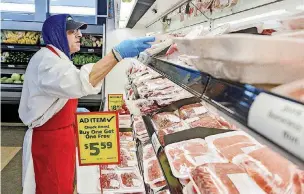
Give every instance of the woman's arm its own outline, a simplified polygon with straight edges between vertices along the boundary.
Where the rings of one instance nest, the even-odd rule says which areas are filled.
[[[110,53],[96,63],[94,65],[89,75],[89,81],[94,88],[100,81],[102,81],[105,77],[112,69],[118,62],[115,58],[112,52],[110,52]]]

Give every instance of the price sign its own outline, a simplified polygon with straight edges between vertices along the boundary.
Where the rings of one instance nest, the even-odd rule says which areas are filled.
[[[111,164],[118,164],[120,161],[119,133],[118,120],[118,114],[115,112],[88,112],[84,113],[77,113],[76,117],[77,129],[79,166],[88,165]]]
[[[87,51],[92,53],[96,50],[92,49],[88,49],[89,50]]]
[[[115,111],[120,109],[124,103],[123,98],[123,94],[109,94],[108,97],[108,110],[111,111]]]

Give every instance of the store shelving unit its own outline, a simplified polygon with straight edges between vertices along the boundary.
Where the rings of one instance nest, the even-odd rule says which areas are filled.
[[[87,29],[83,31],[83,34],[97,35],[103,38],[103,42],[101,47],[81,47],[80,53],[91,54],[95,54],[104,57],[105,41],[105,25],[88,25]],[[1,88],[2,93],[1,102],[3,104],[11,104],[18,105],[20,100],[21,92],[22,88],[22,84],[8,84],[2,83]],[[8,30],[33,31],[40,32],[42,27],[42,23],[38,22],[28,22],[6,21],[2,21],[2,30]],[[103,90],[99,94],[95,95],[91,95],[84,97],[79,100],[79,106],[86,107],[93,110],[102,110],[103,108],[104,101]],[[4,43],[2,45],[1,52],[25,52],[32,53],[36,52],[40,49],[46,45],[40,44],[35,45],[21,44],[12,44]],[[24,74],[27,67],[27,63],[1,63],[1,74],[10,74],[15,73]],[[81,68],[81,65],[78,65],[77,68]],[[18,28],[15,27],[18,26]]]

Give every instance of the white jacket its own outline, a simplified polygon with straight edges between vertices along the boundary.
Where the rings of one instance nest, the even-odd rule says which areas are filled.
[[[60,56],[59,57],[47,48],[40,49],[32,58],[29,63],[25,75],[25,80],[23,86],[19,110],[19,115],[24,124],[31,128],[41,126],[55,114],[60,111],[69,99],[79,98],[91,94],[96,94],[101,91],[102,81],[95,87],[92,86],[89,81],[89,75],[94,64],[89,64],[82,66],[80,70],[76,68],[67,56],[57,48],[53,47],[57,51]]]

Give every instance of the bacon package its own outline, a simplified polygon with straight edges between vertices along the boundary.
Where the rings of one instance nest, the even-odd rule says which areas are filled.
[[[234,164],[230,163],[210,163],[195,167],[190,173],[190,177],[197,192],[201,194],[209,193],[216,194],[266,194],[255,182],[246,172],[246,171]]]
[[[244,168],[247,172],[266,193],[279,194],[304,194],[304,172],[300,170],[293,164],[273,151],[266,147],[255,150],[247,154],[239,155],[233,159],[233,163],[234,163]]]
[[[179,108],[179,112],[180,118],[184,120],[187,119],[194,117],[196,117],[204,114],[208,112],[208,111],[205,106],[200,103],[196,103],[194,104],[186,105]]]
[[[209,147],[216,150],[224,157],[230,161],[236,156],[241,154],[248,153],[253,150],[259,149],[263,146],[253,138],[246,133],[242,131],[233,131],[235,132],[231,132],[223,133],[206,137],[205,139]]]
[[[209,149],[204,139],[196,138],[167,145],[165,148],[165,152],[167,156],[172,172],[174,176],[181,179],[185,179],[189,178],[189,173],[193,167],[206,163],[223,162],[229,162],[223,158],[216,152]]]

